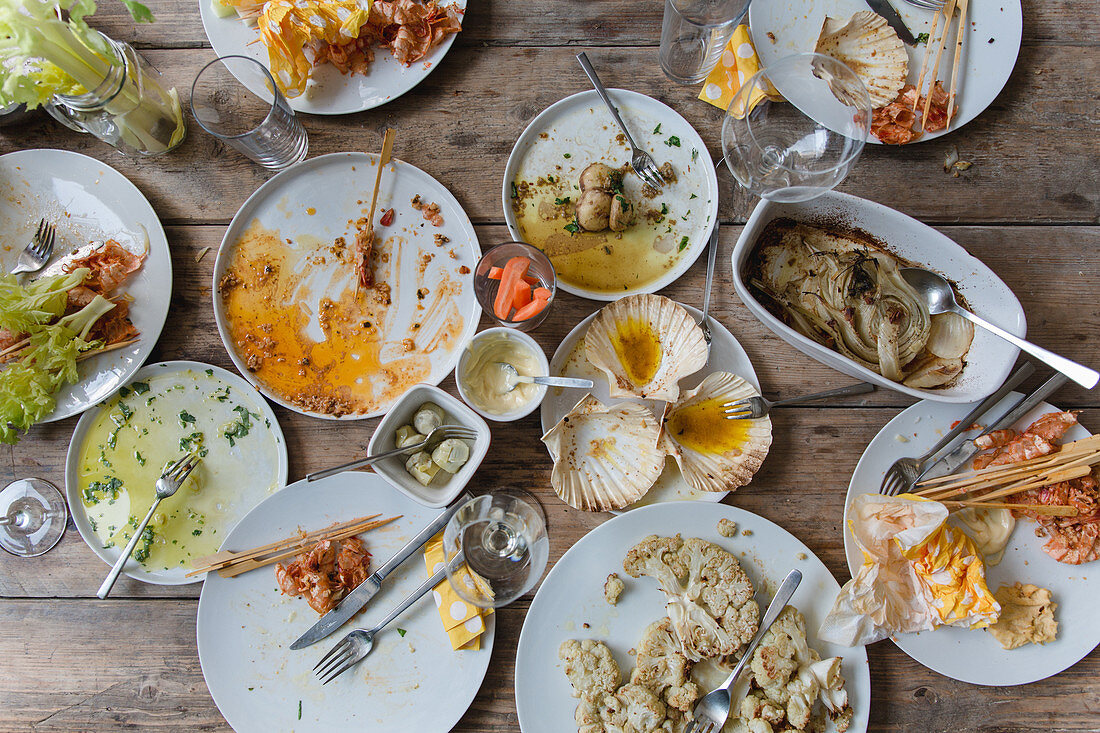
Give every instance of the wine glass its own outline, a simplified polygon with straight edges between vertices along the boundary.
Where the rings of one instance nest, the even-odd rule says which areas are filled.
[[[444,531],[443,546],[446,558],[450,561],[460,550],[464,552],[464,562],[446,566],[448,578],[453,589],[464,600],[482,608],[503,607],[528,591],[540,580],[547,563],[549,548],[545,517],[537,500],[525,490],[506,488],[470,500],[452,517]]]
[[[871,106],[869,94],[860,78],[845,64],[831,57],[813,53],[801,53],[781,58],[746,81],[734,96],[725,115],[722,133],[723,153],[731,172],[741,185],[759,197],[782,202],[799,202],[817,197],[838,185],[845,177],[860,155],[870,128]]]
[[[0,491],[0,547],[15,556],[32,557],[44,554],[55,546],[64,533],[68,516],[67,505],[63,496],[53,484],[39,478],[27,478],[12,482]]]

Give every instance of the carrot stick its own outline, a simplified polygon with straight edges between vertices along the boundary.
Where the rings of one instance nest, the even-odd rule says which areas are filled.
[[[541,299],[548,301],[551,297],[551,293],[549,289],[543,287],[539,287],[534,289],[533,294],[533,298],[537,300]]]
[[[513,300],[513,307],[518,309],[528,304],[533,299],[530,285],[521,279],[516,283],[515,294]]]
[[[524,275],[522,278],[524,282],[530,285],[535,286],[539,286],[540,282],[537,277],[529,275]]]
[[[494,266],[490,268],[487,276],[488,279],[499,280],[501,279],[503,272],[503,268]]]
[[[518,309],[511,320],[516,322],[526,320],[535,316],[547,307],[548,300],[544,299],[534,299],[522,308]]]
[[[497,317],[503,320],[507,319],[511,311],[517,283],[521,282],[521,278],[526,273],[531,261],[527,257],[517,256],[508,260],[504,268],[494,303],[494,312]]]

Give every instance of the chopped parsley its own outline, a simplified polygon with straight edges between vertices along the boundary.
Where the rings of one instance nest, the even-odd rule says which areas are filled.
[[[690,215],[691,211],[690,208],[685,215],[681,217],[681,220],[686,221]]]
[[[689,243],[689,239],[687,236],[683,236],[680,241],[679,245],[678,250],[682,252],[687,247]]]
[[[662,203],[661,209],[661,214],[666,216],[669,212],[669,210],[666,203]]]
[[[694,193],[692,193],[689,198],[689,199],[693,199],[697,198],[697,195]]]
[[[678,136],[673,135],[668,138],[665,142],[666,145],[670,147],[681,147],[681,142]]]
[[[251,418],[255,416],[258,420],[260,416],[254,413],[250,413],[244,406],[239,405],[233,408],[239,415],[238,419],[222,430],[222,436],[228,440],[231,447],[235,445],[236,440],[246,437],[249,433],[252,427]]]
[[[303,701],[299,700],[298,707],[298,720],[302,720],[302,702]]]
[[[205,457],[209,451],[204,445],[205,440],[204,433],[200,432],[194,432],[181,438],[179,442],[179,452],[191,453],[197,451],[200,457]]]
[[[178,415],[179,422],[181,427],[186,427],[190,424],[195,424],[196,418],[185,410],[181,410]]]
[[[211,393],[211,397],[215,400],[219,402],[224,402],[228,399],[230,392],[230,388],[227,386],[218,389]]]
[[[85,504],[96,504],[109,496],[112,501],[118,498],[119,492],[123,485],[120,479],[116,477],[111,477],[102,482],[98,481],[92,483],[82,491]]]
[[[146,464],[146,460],[142,454],[139,451],[135,450],[134,457],[137,462],[140,466],[144,466]]]
[[[518,198],[518,189],[516,183],[513,181],[511,184],[511,198]]]
[[[213,376],[213,370],[211,369],[206,369],[205,371],[206,375],[211,376]]]
[[[130,385],[130,387],[133,391],[138,394],[143,394],[149,391],[150,389],[149,385],[145,382],[135,382]]]
[[[555,198],[554,203],[558,206],[566,205],[571,202],[571,197],[567,196],[563,198]]]
[[[653,129],[653,134],[660,134],[661,129],[661,125],[660,123]]]
[[[925,32],[916,35],[915,39],[916,43],[921,44],[926,44],[929,40],[929,33]]]
[[[580,227],[575,219],[566,224],[563,228],[571,234],[575,235],[580,229]]]
[[[408,631],[402,628],[397,628],[396,630],[401,637],[405,636],[407,632]]]
[[[563,158],[567,159],[571,158],[571,154],[569,153],[564,153],[563,156]]]
[[[693,162],[697,160],[698,156],[698,150],[694,148],[693,147],[691,154],[692,160]]]
[[[131,390],[128,387],[124,386],[119,389],[119,394],[120,398],[127,398],[131,394]]]
[[[133,557],[139,562],[144,563],[148,558],[154,539],[154,532],[152,528],[147,527],[140,533],[140,545],[134,550]]]
[[[196,529],[192,531],[192,535],[195,536],[199,536],[202,534],[202,530],[198,529]]]

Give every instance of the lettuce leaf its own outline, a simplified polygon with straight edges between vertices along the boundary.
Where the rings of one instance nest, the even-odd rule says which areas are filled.
[[[28,332],[35,326],[52,322],[63,314],[67,300],[66,292],[83,282],[90,271],[86,268],[78,268],[71,273],[38,279],[24,286],[19,283],[15,275],[0,274],[0,330],[6,330],[13,334],[20,334]]]

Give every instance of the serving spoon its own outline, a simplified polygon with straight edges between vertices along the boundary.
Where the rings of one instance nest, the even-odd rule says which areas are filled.
[[[929,309],[930,314],[954,313],[987,330],[1039,359],[1087,389],[1092,389],[1100,380],[1100,373],[1018,337],[988,322],[957,304],[952,286],[943,278],[937,274],[920,268],[902,268],[901,274],[908,284],[913,287]]]
[[[531,383],[550,386],[580,388],[591,389],[594,385],[592,380],[580,378],[541,376],[532,376],[520,375],[513,364],[505,362],[497,362],[496,366],[503,374],[506,393],[512,391],[521,383]]]

